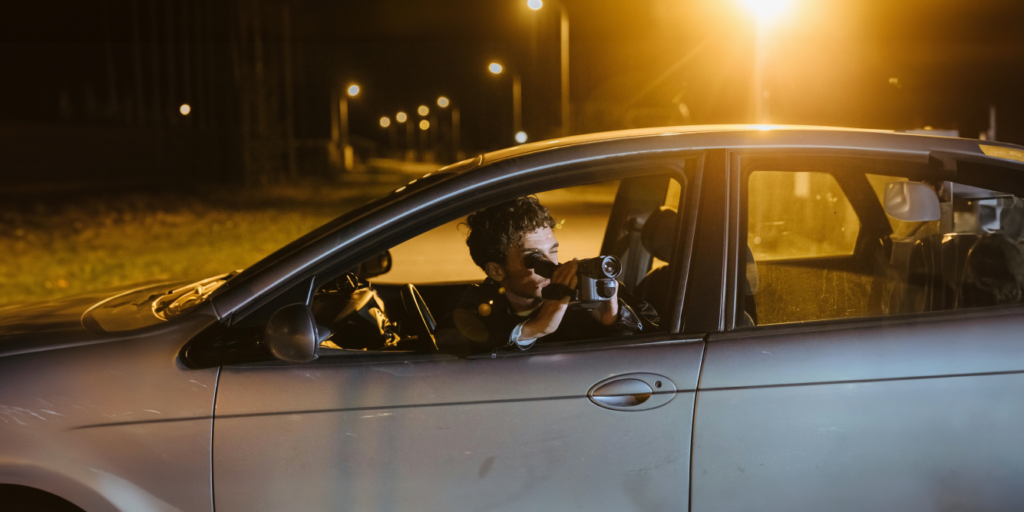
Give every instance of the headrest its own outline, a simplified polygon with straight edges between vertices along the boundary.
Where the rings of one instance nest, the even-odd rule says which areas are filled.
[[[665,261],[671,261],[672,244],[675,237],[677,216],[677,212],[670,207],[662,206],[650,214],[644,223],[641,233],[641,241],[645,249],[658,259]]]

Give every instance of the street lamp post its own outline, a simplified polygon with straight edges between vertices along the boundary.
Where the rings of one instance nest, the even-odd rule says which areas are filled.
[[[444,109],[451,105],[451,134],[452,158],[456,161],[460,161],[464,159],[464,155],[461,149],[461,114],[460,109],[456,106],[452,105],[448,98],[442,96],[436,101],[440,108]]]
[[[417,112],[421,118],[418,124],[420,131],[420,159],[424,161],[428,160],[430,147],[429,140],[431,123],[427,117],[430,113],[430,109],[425,105],[421,105],[417,108]]]
[[[388,133],[390,152],[394,152],[397,148],[397,125],[391,121],[389,117],[385,116],[380,118],[380,124],[382,128],[386,129]]]
[[[351,171],[354,167],[354,154],[353,149],[349,143],[348,98],[357,96],[360,92],[360,87],[354,84],[350,84],[341,96],[339,103],[339,127],[340,143],[343,162],[343,167],[345,171]]]
[[[514,139],[521,142],[520,139],[525,140],[525,133],[522,129],[522,91],[521,78],[518,72],[513,72],[512,82],[513,116],[513,135]],[[498,63],[493,62],[488,66],[488,70],[495,75],[499,75],[503,73],[504,67]]]
[[[408,115],[404,112],[397,112],[395,120],[406,125],[404,160],[408,161],[415,160],[415,150],[413,146],[414,134],[413,123],[408,120]]]
[[[450,114],[450,133],[451,153],[450,157],[455,161],[462,161],[460,145],[460,111],[458,107],[454,106],[447,97],[442,96],[437,99],[438,106],[442,109],[446,109],[451,105]],[[437,126],[440,128],[440,121]]]
[[[561,120],[561,132],[564,137],[571,133],[570,118],[570,99],[569,49],[569,21],[567,9],[559,0],[548,0],[558,7],[560,14],[560,74],[561,96],[560,100]],[[534,10],[540,10],[543,6],[543,0],[527,0],[527,6]]]

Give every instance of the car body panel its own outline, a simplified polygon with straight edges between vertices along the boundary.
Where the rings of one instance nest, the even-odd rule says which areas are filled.
[[[1020,371],[1024,370],[1024,347],[1020,335],[1024,326],[1023,310],[1014,307],[995,312],[972,311],[949,318],[933,317],[901,321],[897,319],[851,322],[839,326],[827,325],[765,329],[761,332],[743,331],[711,336],[700,388],[716,389],[929,377],[941,375],[963,375]]]
[[[1024,499],[1024,441],[1020,436],[1024,413],[1024,373],[951,377],[700,391],[694,428],[692,506],[694,512],[726,510],[847,511],[880,510],[1018,510]]]
[[[624,510],[658,510],[683,508],[688,500],[689,443],[694,391],[704,343],[698,341],[612,349],[463,360],[417,360],[354,364],[327,360],[309,365],[276,365],[225,368],[221,378],[216,415],[214,477],[217,511],[298,509],[313,510],[417,509],[426,510]],[[609,377],[647,371],[668,378],[679,389],[674,398],[661,408],[635,412],[602,409],[586,397],[591,387]]]
[[[1024,328],[1024,307],[1017,305],[998,307],[751,327],[709,335],[695,409],[691,509],[695,512],[773,508],[790,511],[831,510],[1015,510],[1024,499],[1019,483],[1024,477],[1024,439],[1019,434],[1024,415],[1024,345],[1020,334]],[[732,182],[731,234],[733,254],[747,235],[741,232],[739,183]],[[739,282],[733,271],[729,284],[734,297]]]
[[[212,412],[218,369],[190,370],[175,363],[183,342],[216,320],[209,314],[194,314],[159,329],[85,345],[0,357],[0,482],[31,486],[60,496],[91,512],[109,510],[211,510],[210,479]]]

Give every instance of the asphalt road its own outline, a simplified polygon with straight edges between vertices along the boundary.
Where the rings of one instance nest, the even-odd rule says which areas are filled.
[[[463,217],[407,241],[391,249],[393,267],[390,272],[373,280],[380,283],[413,283],[417,284],[458,281],[478,281],[485,278],[483,271],[473,263],[465,242],[468,230]],[[560,246],[559,255],[562,262],[576,257],[585,258],[598,256],[617,187],[617,183],[605,184],[576,187],[537,194],[542,204],[548,207],[556,221],[563,224],[554,232]]]

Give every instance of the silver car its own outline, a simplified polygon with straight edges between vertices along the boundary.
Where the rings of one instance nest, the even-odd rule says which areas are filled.
[[[875,131],[801,127],[713,126],[626,131],[541,142],[492,153],[433,172],[304,236],[246,270],[192,283],[165,283],[0,310],[0,509],[93,511],[470,510],[785,510],[1019,510],[1024,504],[1024,250],[1024,148],[1002,143]],[[658,308],[658,329],[629,336],[538,344],[528,351],[471,351],[440,331],[466,281],[458,279],[386,279],[431,262],[400,258],[402,246],[487,205],[516,196],[611,183],[592,251],[621,259],[621,284]],[[596,208],[581,193],[562,194],[581,216]]]

